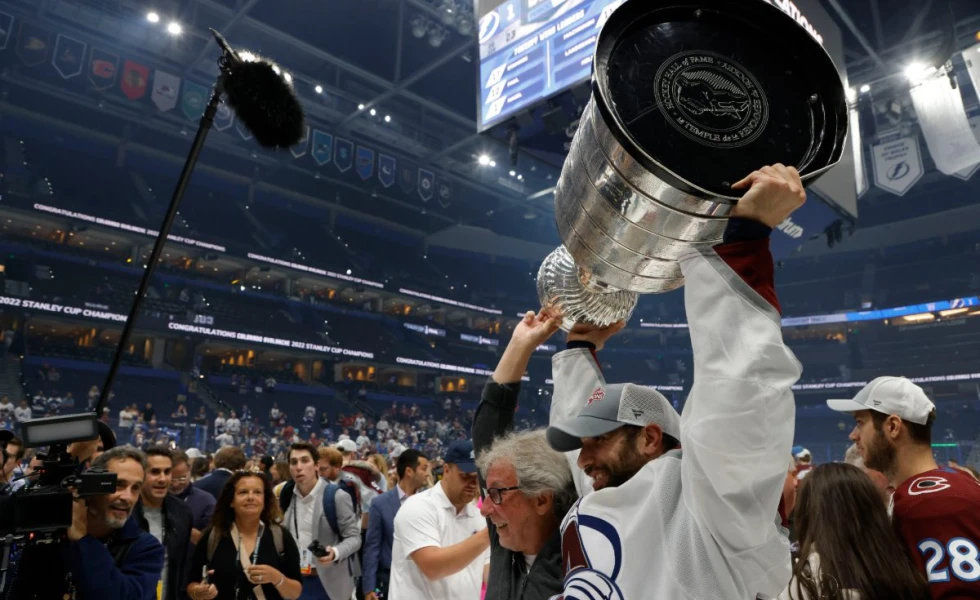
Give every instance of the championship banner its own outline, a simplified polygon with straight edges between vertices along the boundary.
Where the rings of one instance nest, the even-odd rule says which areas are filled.
[[[90,63],[90,67],[88,77],[93,89],[97,91],[105,91],[111,88],[115,83],[118,73],[120,57],[113,53],[97,48],[93,47],[91,52]]]
[[[124,95],[131,100],[137,100],[144,97],[148,86],[149,68],[145,66],[130,60],[126,60],[123,64],[121,79],[120,88]]]
[[[181,108],[184,115],[191,120],[199,120],[203,115],[206,107],[208,95],[208,88],[189,80],[185,80],[183,86],[183,92],[181,98]]]
[[[453,187],[452,180],[441,175],[437,180],[436,185],[436,194],[438,202],[442,208],[448,208],[451,203],[451,199]]]
[[[311,155],[316,162],[321,167],[331,162],[333,155],[333,135],[319,130],[314,130],[313,134]]]
[[[234,123],[234,114],[230,107],[226,103],[222,102],[217,109],[214,120],[214,128],[218,131],[225,131],[232,127]]]
[[[70,79],[78,76],[82,73],[83,67],[83,60],[87,47],[85,43],[62,34],[58,34],[52,63],[53,67],[63,79]]]
[[[153,87],[151,99],[160,111],[165,112],[169,111],[175,108],[177,103],[181,79],[177,76],[157,69],[154,73],[153,82]]]
[[[353,165],[353,156],[354,148],[353,143],[349,140],[340,138],[336,138],[335,143],[335,148],[334,163],[338,170],[343,173],[349,171]]]
[[[395,158],[384,154],[379,154],[378,163],[378,179],[385,188],[389,188],[395,183],[397,163]]]
[[[899,196],[903,196],[925,175],[920,152],[919,142],[916,137],[906,137],[876,144],[872,150],[875,181],[876,186]]]
[[[8,46],[13,29],[14,21],[14,17],[8,13],[0,12],[0,51],[5,50]]]
[[[307,124],[305,127],[304,133],[299,142],[290,148],[290,151],[294,158],[298,159],[306,155],[308,151],[310,138],[310,128]]]
[[[963,60],[967,67],[967,69],[975,90],[980,90],[980,43],[961,53]]]
[[[849,109],[849,134],[851,137],[852,148],[853,152],[857,194],[859,198],[865,194],[869,188],[869,184],[863,156],[863,146],[860,128],[860,115],[856,107]]]
[[[40,65],[46,62],[50,51],[50,33],[34,25],[22,21],[19,28],[19,33],[15,52],[23,64],[30,67]]]
[[[368,180],[373,176],[374,170],[374,158],[375,154],[374,150],[358,145],[357,149],[356,164],[356,171],[362,180]]]
[[[968,118],[970,127],[976,139],[980,142],[980,109],[975,109]],[[951,174],[955,177],[965,181],[970,180],[980,169],[980,161],[976,164]],[[980,63],[978,59],[977,63]]]
[[[954,89],[950,84],[949,78],[942,69],[939,74],[911,87],[910,93],[919,121],[923,135],[936,166],[943,174],[950,175],[980,162],[980,145],[970,129],[961,93],[958,87]]]
[[[253,135],[244,124],[239,120],[235,125],[235,129],[239,134],[243,140],[247,141],[252,139]]]
[[[434,193],[435,181],[435,176],[433,172],[420,168],[418,171],[418,184],[417,188],[420,197],[425,203],[432,199]]]
[[[416,187],[416,169],[411,164],[404,164],[399,170],[399,176],[398,178],[400,187],[405,194],[409,194],[413,193]]]

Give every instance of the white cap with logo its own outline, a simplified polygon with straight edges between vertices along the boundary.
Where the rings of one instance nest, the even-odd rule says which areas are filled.
[[[885,376],[877,378],[859,391],[853,399],[827,399],[827,406],[838,412],[851,413],[863,410],[870,410],[889,415],[895,414],[905,421],[922,425],[927,424],[930,415],[935,409],[935,405],[927,396],[922,388],[904,377]]]

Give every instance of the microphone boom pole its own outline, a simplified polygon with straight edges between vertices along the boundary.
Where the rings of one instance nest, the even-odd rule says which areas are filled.
[[[222,96],[224,72],[217,79],[210,98],[200,122],[194,141],[169,204],[164,220],[152,249],[124,327],[97,404],[95,408],[96,417],[100,418],[107,403],[109,395],[142,308],[150,282],[170,232],[181,202],[191,179],[208,134],[211,129]]]

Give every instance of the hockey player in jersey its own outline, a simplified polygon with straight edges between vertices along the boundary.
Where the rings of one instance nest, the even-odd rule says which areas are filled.
[[[915,562],[928,579],[933,599],[938,600],[980,599],[980,484],[968,474],[952,468],[938,466],[932,453],[931,432],[936,416],[935,406],[921,387],[902,377],[879,377],[867,385],[852,399],[826,401],[831,409],[853,414],[856,425],[849,438],[855,442],[866,467],[883,472],[895,488],[889,508],[893,525]]]
[[[562,524],[562,551],[566,572],[564,600],[739,600],[776,597],[791,578],[789,541],[778,530],[776,518],[792,444],[795,410],[791,387],[801,375],[801,365],[783,342],[768,237],[772,230],[805,202],[805,192],[797,170],[777,165],[758,170],[734,187],[748,191],[735,208],[723,244],[713,250],[693,251],[679,259],[686,280],[685,303],[694,358],[694,382],[679,423],[680,448],[673,448],[669,404],[655,389],[629,384],[607,386],[593,355],[622,324],[599,330],[579,324],[568,337],[569,349],[553,357],[554,393],[548,439],[556,449],[568,452],[582,496]],[[587,475],[592,476],[594,492],[586,493]]]

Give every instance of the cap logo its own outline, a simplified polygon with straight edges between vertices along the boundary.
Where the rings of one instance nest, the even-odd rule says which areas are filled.
[[[599,387],[592,393],[587,402],[587,407],[598,401],[603,399],[605,397],[605,393],[603,389]]]
[[[639,419],[640,417],[644,415],[644,411],[634,408],[633,407],[632,412],[635,418]]]
[[[873,398],[872,402],[875,407],[879,406],[882,404],[880,400],[874,399]]]

